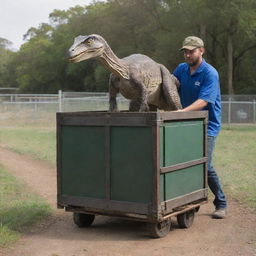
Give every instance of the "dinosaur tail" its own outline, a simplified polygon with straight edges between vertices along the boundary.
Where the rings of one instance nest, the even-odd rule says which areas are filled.
[[[172,75],[166,67],[162,65],[160,65],[160,67],[162,78],[162,86],[164,97],[168,106],[168,110],[177,110],[182,108],[179,95],[178,92],[179,82],[176,77]]]

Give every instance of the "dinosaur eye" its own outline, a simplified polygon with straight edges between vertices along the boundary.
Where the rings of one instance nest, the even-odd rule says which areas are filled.
[[[86,41],[87,45],[91,45],[93,43],[93,39],[91,38],[90,38]]]

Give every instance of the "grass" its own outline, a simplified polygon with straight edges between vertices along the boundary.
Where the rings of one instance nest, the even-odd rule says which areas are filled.
[[[54,164],[56,161],[56,142],[55,127],[50,126],[46,127],[38,127],[35,125],[24,125],[26,126],[20,125],[22,126],[10,126],[12,127],[5,126],[0,129],[0,143],[6,147],[18,153],[24,154],[28,154],[37,158],[48,162]]]
[[[6,247],[15,242],[20,237],[20,233],[35,223],[50,215],[52,210],[50,206],[41,198],[34,193],[24,184],[11,175],[0,165],[0,247]]]
[[[256,126],[236,126],[226,127],[224,126],[217,140],[214,159],[215,167],[221,178],[224,189],[233,197],[237,199],[241,202],[243,202],[255,211],[256,211],[256,141]]]

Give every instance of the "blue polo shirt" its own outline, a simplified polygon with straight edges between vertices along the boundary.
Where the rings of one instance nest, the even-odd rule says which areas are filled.
[[[181,103],[184,108],[190,105],[198,99],[204,100],[208,102],[207,106],[202,109],[210,111],[209,112],[208,132],[208,136],[217,136],[221,128],[221,100],[220,93],[219,76],[217,70],[212,66],[204,60],[203,61],[193,74],[190,74],[190,69],[188,63],[182,63],[174,70],[173,75],[179,80],[180,84],[179,92],[181,100]]]

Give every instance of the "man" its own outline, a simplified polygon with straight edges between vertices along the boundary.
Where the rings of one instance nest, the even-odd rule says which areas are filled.
[[[212,157],[214,148],[215,140],[221,128],[221,104],[219,80],[219,75],[215,68],[210,65],[202,58],[205,51],[204,42],[199,38],[194,36],[190,36],[184,39],[182,49],[186,63],[182,63],[174,70],[173,74],[176,76],[180,83],[179,92],[183,109],[177,111],[186,111],[209,110],[208,137],[208,184],[215,197],[213,202],[215,206],[215,210],[212,215],[213,218],[224,219],[226,214],[227,203],[217,174],[212,164]]]

